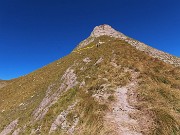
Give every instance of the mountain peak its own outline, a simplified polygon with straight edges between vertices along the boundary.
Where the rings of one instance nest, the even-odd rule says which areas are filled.
[[[119,38],[126,38],[126,36],[112,28],[110,25],[104,24],[102,25],[96,26],[94,29],[91,33],[90,37],[99,37],[105,35],[112,37]]]
[[[122,40],[128,43],[128,44],[133,46],[138,50],[142,51],[151,56],[158,59],[170,64],[172,64],[176,66],[180,66],[180,58],[178,58],[169,54],[166,53],[158,50],[147,45],[139,41],[133,39],[114,29],[109,25],[105,24],[97,26],[96,26],[91,33],[91,34],[88,38],[81,42],[80,43],[76,49],[79,49],[84,47],[95,41],[95,39],[100,37],[101,36],[107,36]]]
[[[117,31],[111,27],[111,26],[107,24],[103,24],[103,25],[96,26],[93,30],[91,34],[93,36],[94,36],[98,33],[103,32],[104,34],[109,32],[110,31],[115,31],[113,32]]]
[[[114,29],[109,25],[108,24],[104,24],[102,25],[96,26],[93,30],[88,38],[83,41],[78,45],[77,49],[79,49],[86,46],[87,45],[95,40],[95,38],[97,38],[101,36],[107,36],[120,39],[124,40],[127,39],[127,36],[126,36],[118,31]]]

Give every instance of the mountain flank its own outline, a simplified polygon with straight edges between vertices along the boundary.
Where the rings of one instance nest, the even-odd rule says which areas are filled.
[[[68,55],[28,75],[12,80],[5,86],[0,89],[0,135],[35,135],[39,134],[46,135],[107,135],[180,135],[180,73],[179,58],[155,49],[133,39],[128,37],[121,33],[115,30],[110,25],[101,25],[94,28],[89,37],[83,41]]]

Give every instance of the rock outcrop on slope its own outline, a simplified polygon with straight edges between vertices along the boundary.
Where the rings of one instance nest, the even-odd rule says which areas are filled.
[[[112,37],[126,41],[126,42],[135,47],[139,50],[144,52],[153,57],[163,61],[169,64],[175,65],[176,66],[180,66],[180,58],[178,58],[162,51],[158,50],[147,45],[143,43],[128,37],[122,33],[117,31],[110,26],[105,24],[104,25],[96,26],[89,37],[83,41],[78,45],[77,49],[84,47],[95,40],[95,38],[97,38],[104,35]]]
[[[6,82],[2,80],[0,80],[0,89],[6,86],[7,82]]]

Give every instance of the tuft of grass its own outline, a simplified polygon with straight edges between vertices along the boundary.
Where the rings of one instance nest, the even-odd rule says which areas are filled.
[[[159,109],[154,109],[153,111],[155,112],[156,116],[156,121],[155,119],[156,124],[156,128],[153,134],[156,135],[179,135],[180,133],[180,127],[178,123],[174,118],[173,116],[172,116],[168,113],[163,110]]]
[[[115,97],[112,95],[111,94],[108,98],[109,101],[115,101]]]

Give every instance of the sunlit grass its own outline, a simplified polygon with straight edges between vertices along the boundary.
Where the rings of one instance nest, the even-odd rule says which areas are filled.
[[[79,53],[73,52],[69,55],[46,66],[28,75],[13,80],[5,87],[0,89],[0,110],[4,110],[4,112],[0,112],[0,131],[10,122],[19,117],[20,121],[19,127],[22,127],[30,121],[32,117],[32,113],[42,100],[49,85],[55,84],[53,91],[59,88],[61,81],[60,79],[64,73],[66,69],[74,64],[73,68],[78,78],[77,77],[78,82],[86,81],[84,88],[75,87],[62,94],[60,99],[54,105],[50,107],[48,113],[42,121],[39,121],[33,125],[28,125],[25,133],[30,133],[32,129],[42,124],[42,133],[48,133],[52,123],[60,113],[70,105],[77,100],[78,102],[75,108],[75,111],[68,114],[67,119],[70,121],[76,112],[80,118],[77,130],[74,134],[84,134],[88,135],[102,134],[107,130],[103,122],[103,117],[108,109],[109,102],[115,102],[112,89],[118,86],[124,86],[131,81],[131,74],[128,72],[123,72],[126,67],[140,73],[139,78],[139,85],[137,91],[138,99],[138,103],[136,106],[141,110],[147,109],[154,114],[155,128],[150,129],[154,135],[179,135],[180,119],[180,68],[176,67],[176,68],[161,61],[153,58],[138,50],[123,41],[104,36],[102,36],[87,46],[89,49],[81,49]],[[108,102],[105,104],[101,104],[94,99],[92,95],[101,89],[102,85],[108,83],[112,86],[104,92],[112,94],[108,98]],[[110,63],[113,57],[117,65],[121,67],[116,70]],[[106,42],[98,47],[90,47],[94,45],[100,40]],[[89,57],[92,61],[86,64],[82,61],[85,57]],[[104,59],[100,64],[94,65],[100,57]],[[59,129],[55,134],[64,134],[64,132]],[[23,102],[24,106],[18,106]],[[84,70],[80,69],[84,66]]]

